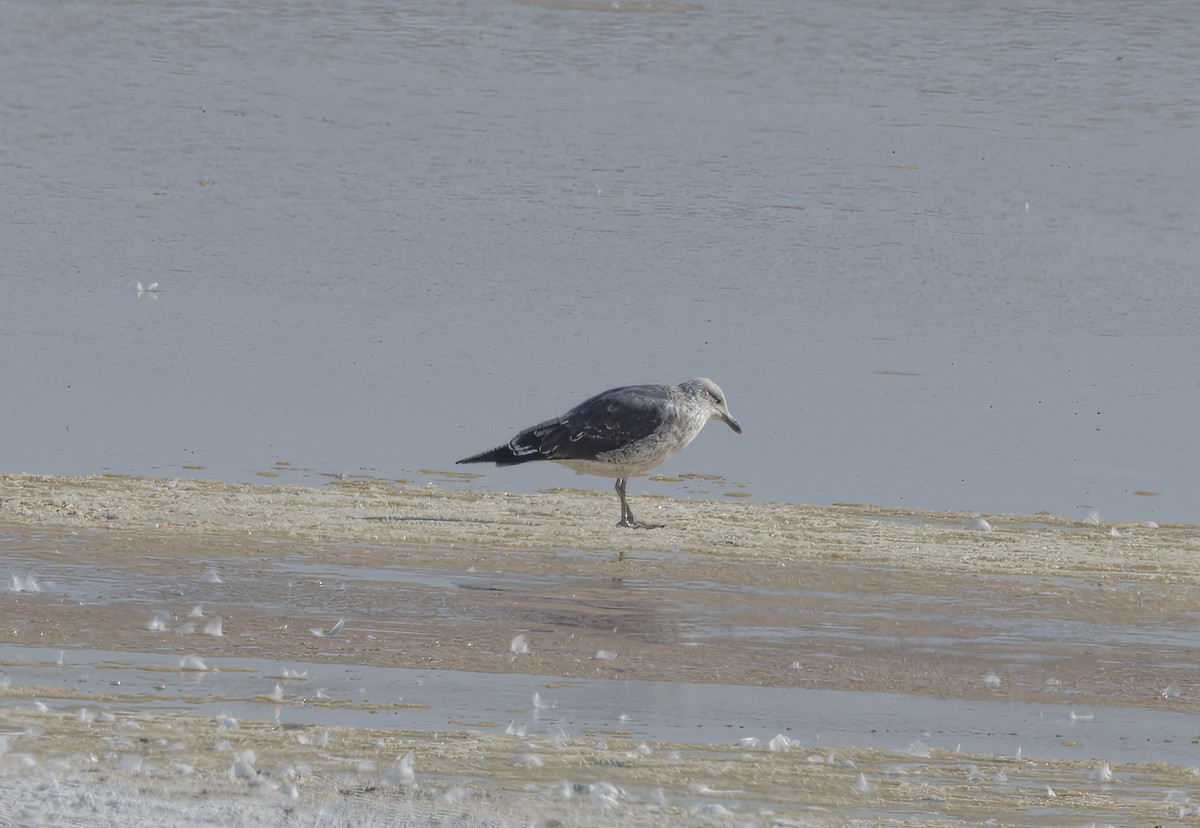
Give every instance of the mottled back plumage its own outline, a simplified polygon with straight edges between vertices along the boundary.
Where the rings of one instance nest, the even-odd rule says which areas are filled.
[[[625,498],[625,488],[629,477],[657,466],[688,444],[712,416],[722,419],[737,433],[741,433],[740,424],[730,415],[722,391],[710,380],[699,378],[677,385],[639,385],[614,388],[591,397],[562,415],[522,430],[505,445],[458,461],[462,463],[491,462],[503,466],[539,460],[549,460],[561,463],[578,472],[615,477],[622,507],[621,526],[646,526],[634,520]]]

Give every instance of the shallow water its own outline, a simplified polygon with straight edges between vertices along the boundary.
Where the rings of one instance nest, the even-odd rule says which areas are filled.
[[[713,681],[742,684],[747,678],[715,667],[734,657],[751,658],[758,683],[803,683],[828,659],[852,659],[867,671],[879,670],[879,661],[895,662],[893,680],[936,677],[938,669],[981,671],[955,678],[961,684],[982,683],[987,672],[1005,673],[1005,692],[1077,694],[1092,702],[1117,688],[1100,684],[1060,687],[1059,676],[1096,667],[1086,653],[1099,652],[1120,672],[1136,668],[1135,681],[1148,682],[1147,669],[1166,669],[1158,685],[1144,684],[1124,691],[1152,696],[1195,663],[1200,635],[1195,589],[1187,586],[1110,587],[1077,579],[948,575],[936,585],[891,569],[832,564],[791,568],[790,585],[727,581],[738,574],[666,555],[661,569],[610,576],[575,572],[569,553],[535,573],[459,563],[421,564],[431,551],[375,544],[307,546],[255,540],[249,547],[217,539],[196,545],[164,535],[147,544],[136,537],[113,539],[104,531],[58,536],[0,536],[10,578],[34,577],[39,593],[21,598],[36,603],[51,600],[79,610],[55,632],[69,648],[103,649],[115,623],[133,646],[184,654],[192,646],[217,646],[200,634],[170,634],[194,620],[197,632],[215,614],[228,618],[227,630],[245,626],[235,643],[244,652],[270,651],[273,629],[310,645],[309,628],[328,628],[340,615],[352,618],[347,629],[366,636],[390,660],[412,658],[412,653],[447,635],[461,653],[445,666],[504,671],[492,654],[472,667],[471,646],[495,647],[497,634],[539,636],[567,663],[585,661],[620,672],[637,667],[593,661],[596,650],[616,651],[658,664],[655,677],[696,681],[706,662],[714,664]],[[144,628],[155,615],[166,618],[167,632],[150,635]]]
[[[1188,688],[1200,636],[1195,587],[1165,583],[1110,585],[1083,578],[1043,578],[947,573],[936,579],[898,569],[837,563],[795,564],[769,578],[761,568],[669,556],[614,568],[575,556],[537,553],[534,572],[507,553],[374,544],[315,544],[272,539],[94,531],[0,535],[9,578],[7,613],[15,646],[56,646],[75,654],[120,649],[142,653],[305,662],[318,657],[351,667],[394,668],[424,664],[464,675],[531,672],[584,679],[667,680],[694,685],[766,685],[1031,703],[1175,708],[1184,701],[1149,704],[1169,686]],[[348,619],[340,637],[321,639],[309,631],[328,628],[340,618]],[[534,654],[527,658],[510,653],[510,640],[525,635]],[[209,638],[200,629],[214,617],[224,618],[224,635]],[[668,725],[674,713],[668,705],[649,717],[648,726]]]
[[[502,732],[512,722],[531,736],[607,734],[651,742],[732,745],[751,737],[764,745],[781,733],[812,751],[825,747],[873,747],[898,752],[937,749],[970,754],[1051,759],[1101,759],[1114,763],[1192,763],[1195,745],[1179,736],[1190,731],[1193,714],[1106,706],[1075,711],[1068,706],[946,699],[888,693],[625,680],[591,680],[556,676],[439,671],[236,658],[205,660],[210,672],[182,671],[179,657],[139,653],[84,651],[2,646],[0,669],[12,684],[69,688],[83,699],[43,699],[51,707],[165,711],[178,710],[297,725],[385,728],[432,731],[466,729]],[[276,684],[284,688],[280,704],[268,699]],[[100,703],[87,701],[100,695],[113,698]],[[284,670],[306,677],[289,680]],[[533,707],[534,692],[544,707]]]
[[[722,824],[721,806],[747,824],[973,824],[1001,812],[1010,824],[1158,824],[1192,809],[1194,674],[1200,632],[1195,587],[1168,579],[1115,581],[1103,568],[1088,577],[1033,577],[914,570],[829,561],[747,562],[734,557],[664,552],[624,560],[567,550],[305,540],[139,528],[97,517],[107,528],[0,530],[8,587],[0,599],[0,773],[6,781],[0,803],[20,803],[27,825],[63,824],[58,811],[128,824],[183,824],[152,813],[160,800],[180,799],[199,812],[220,805],[230,813],[221,824],[322,824],[351,807],[353,824],[444,824],[448,805],[468,808],[476,823],[557,818],[579,826]],[[386,769],[409,749],[417,754],[419,786],[399,797]],[[253,750],[264,780],[235,771],[244,750]],[[1017,546],[1043,541],[1047,529],[1011,534]],[[614,785],[614,802],[588,796],[589,785]],[[220,616],[221,636],[200,631]]]
[[[1167,598],[1160,586],[1091,584],[1081,579],[1001,576],[949,576],[939,587],[888,569],[834,563],[792,568],[791,585],[706,580],[703,575],[721,576],[720,570],[689,565],[691,555],[662,556],[693,576],[680,578],[674,570],[606,576],[571,572],[572,552],[554,554],[558,565],[544,572],[420,564],[412,549],[378,544],[312,546],[282,543],[278,555],[230,555],[222,540],[194,547],[163,536],[151,552],[135,538],[123,545],[133,558],[93,558],[108,540],[104,531],[57,535],[0,535],[7,571],[18,577],[34,574],[42,593],[82,606],[120,606],[149,615],[166,609],[181,618],[190,606],[236,608],[264,615],[292,614],[315,619],[351,613],[379,635],[417,635],[432,624],[503,624],[507,628],[576,631],[678,646],[749,644],[781,649],[802,647],[816,654],[838,644],[882,644],[895,635],[908,651],[997,659],[1005,663],[1041,661],[1077,645],[1115,653],[1136,647],[1143,657],[1188,661],[1200,642],[1200,611],[1195,610],[1196,589],[1181,585],[1171,587]],[[1108,612],[1120,605],[1128,610],[1118,616]],[[268,549],[277,542],[254,540]],[[104,631],[76,629],[82,635]]]
[[[261,473],[318,484],[341,472],[523,491],[559,484],[609,486],[551,466],[492,471],[472,484],[432,473],[610,385],[708,375],[722,384],[747,434],[711,429],[662,471],[720,473],[719,482],[634,483],[635,490],[818,503],[847,501],[923,507],[1197,522],[1194,354],[1197,243],[1198,22],[1191,3],[1048,2],[797,6],[784,0],[739,4],[440,3],[374,4],[71,2],[69,9],[15,0],[0,27],[0,69],[10,90],[2,130],[0,381],[6,399],[0,443],[6,471],[89,473],[105,470],[259,481]],[[137,281],[161,289],[137,296]]]

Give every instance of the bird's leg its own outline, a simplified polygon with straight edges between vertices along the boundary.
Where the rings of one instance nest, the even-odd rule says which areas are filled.
[[[654,524],[644,523],[636,520],[628,504],[626,492],[627,486],[627,478],[619,478],[616,483],[616,491],[619,497],[621,506],[621,521],[616,525],[619,527],[648,529],[657,528],[661,528],[663,524]]]
[[[615,488],[620,501],[621,515],[620,522],[616,525],[619,527],[630,527],[632,517],[627,503],[626,492],[626,480],[618,477]]]

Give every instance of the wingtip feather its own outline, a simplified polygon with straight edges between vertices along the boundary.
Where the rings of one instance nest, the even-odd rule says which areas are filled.
[[[508,444],[460,460],[455,464],[463,464],[491,462],[501,466],[516,464],[540,458],[536,456],[517,455]]]

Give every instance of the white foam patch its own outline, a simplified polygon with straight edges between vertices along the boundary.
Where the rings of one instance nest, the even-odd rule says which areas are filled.
[[[446,795],[414,797],[314,797],[285,778],[268,783],[256,782],[263,774],[248,778],[229,780],[230,791],[197,793],[195,769],[181,762],[165,769],[172,779],[159,790],[150,789],[142,772],[127,781],[112,776],[97,780],[97,773],[81,768],[58,774],[32,764],[28,770],[14,772],[10,756],[4,786],[0,787],[0,813],[16,816],[18,824],[32,828],[68,825],[153,826],[157,828],[194,828],[198,826],[251,825],[267,828],[315,828],[332,825],[352,825],[364,828],[389,828],[396,825],[486,825],[490,828],[524,828],[530,824],[528,816],[499,814],[492,805],[468,796],[460,789]],[[604,822],[584,816],[579,825],[598,826]],[[243,764],[242,771],[248,775],[253,768]]]

